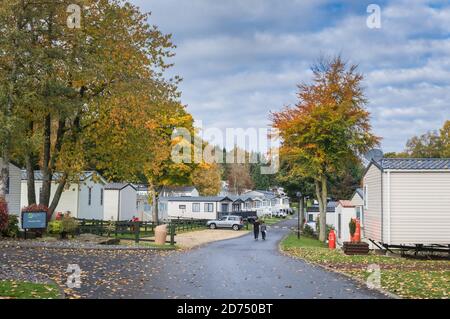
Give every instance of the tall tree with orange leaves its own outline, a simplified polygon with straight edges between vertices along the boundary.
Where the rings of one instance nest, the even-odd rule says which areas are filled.
[[[312,67],[313,77],[312,83],[304,83],[299,85],[298,102],[294,107],[287,107],[283,111],[272,114],[273,127],[279,129],[282,142],[280,152],[283,159],[289,163],[290,175],[311,178],[314,182],[316,196],[319,203],[320,213],[320,230],[319,239],[324,242],[326,238],[326,211],[328,195],[328,183],[329,177],[338,173],[346,167],[345,163],[362,155],[375,146],[379,144],[380,139],[372,133],[369,113],[365,108],[367,103],[362,86],[363,75],[358,72],[356,65],[349,65],[339,56],[329,59],[322,59]]]

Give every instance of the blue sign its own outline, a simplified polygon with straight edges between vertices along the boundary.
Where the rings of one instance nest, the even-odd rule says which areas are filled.
[[[47,227],[47,213],[45,212],[22,212],[22,228],[25,229],[46,229]]]

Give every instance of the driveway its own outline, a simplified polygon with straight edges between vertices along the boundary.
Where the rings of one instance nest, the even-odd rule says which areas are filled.
[[[190,251],[171,254],[164,259],[164,263],[159,274],[150,281],[145,283],[143,289],[137,292],[136,297],[143,298],[175,298],[188,299],[192,298],[229,299],[308,299],[387,298],[383,294],[369,289],[343,276],[286,256],[279,252],[278,245],[281,239],[289,232],[289,228],[296,226],[297,218],[283,222],[269,230],[267,241],[255,241],[251,234],[238,238],[214,243]]]

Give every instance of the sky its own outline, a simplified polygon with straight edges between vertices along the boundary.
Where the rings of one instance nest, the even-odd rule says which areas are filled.
[[[150,23],[158,26],[163,33],[171,33],[177,47],[172,61],[175,65],[167,76],[178,74],[184,79],[179,88],[182,92],[182,103],[187,105],[187,109],[204,128],[217,128],[223,131],[227,128],[265,128],[270,126],[269,114],[296,103],[297,84],[311,81],[310,67],[321,56],[333,56],[339,54],[348,62],[359,65],[359,71],[365,75],[364,85],[374,133],[382,138],[383,152],[402,151],[408,138],[442,127],[443,123],[450,118],[450,1],[405,0],[383,1],[350,0],[346,1],[304,0],[130,0],[143,10],[152,12]],[[367,6],[373,3],[381,8],[381,28],[369,28]]]

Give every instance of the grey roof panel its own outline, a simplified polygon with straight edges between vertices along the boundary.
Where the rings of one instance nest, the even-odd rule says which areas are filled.
[[[135,186],[129,183],[110,183],[105,186],[105,190],[121,190],[127,187],[127,186],[131,186],[132,188],[136,190]]]
[[[362,198],[363,198],[363,189],[361,188],[357,188],[355,192],[356,193]]]
[[[94,171],[85,171],[80,174],[80,181],[83,181],[87,179],[93,175],[93,174],[97,172]],[[34,174],[35,181],[39,181],[43,180],[43,175],[42,171],[38,170],[36,170],[35,169]],[[59,180],[62,176],[62,173],[59,173],[57,172],[53,174],[52,180],[57,181],[55,180]],[[22,170],[21,173],[21,179],[23,180],[27,180],[27,172],[26,170]]]
[[[199,197],[181,196],[179,197],[160,197],[159,200],[162,201],[184,202],[219,202],[223,200],[228,197],[213,196],[207,197]]]
[[[383,169],[408,170],[450,170],[450,158],[443,158],[439,159],[429,158],[431,159],[423,158],[384,158],[377,162],[376,163]]]

